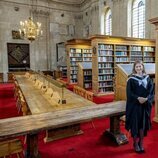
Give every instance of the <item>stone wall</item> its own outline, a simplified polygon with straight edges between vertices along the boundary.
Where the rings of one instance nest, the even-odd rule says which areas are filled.
[[[47,69],[51,70],[56,68],[56,43],[64,42],[72,38],[82,37],[82,31],[81,27],[76,28],[76,23],[78,23],[82,26],[82,18],[75,18],[81,15],[81,13],[79,5],[66,4],[50,1],[46,1],[40,0],[36,1],[28,0],[2,0],[0,3],[0,72],[7,72],[8,70],[7,43],[28,43],[30,46],[30,57],[31,69],[36,70],[47,70]],[[43,36],[37,40],[31,42],[27,40],[16,39],[12,39],[12,30],[19,30],[20,24],[19,22],[26,20],[30,17],[30,10],[33,17],[34,21],[38,21],[42,23]],[[78,32],[81,32],[79,37]],[[81,31],[76,31],[80,29]],[[65,55],[65,52],[62,53]]]
[[[37,1],[27,0],[1,0],[0,3],[0,72],[8,72],[8,66],[7,43],[29,43],[30,47],[30,57],[31,69],[36,70],[44,70],[48,69],[51,70],[56,68],[56,43],[61,43],[73,38],[86,38],[90,36],[95,34],[99,34],[103,33],[101,29],[102,25],[103,18],[103,14],[108,7],[110,7],[112,11],[112,34],[115,36],[128,36],[128,30],[130,27],[128,24],[128,19],[127,17],[129,0],[86,0],[81,4],[76,3],[72,4],[61,2],[63,1],[58,2],[57,0],[53,1],[35,0]],[[26,19],[30,16],[30,10],[32,10],[32,14],[34,19],[42,23],[43,36],[37,40],[32,42],[32,43],[27,40],[12,39],[12,30],[18,30],[20,25],[19,24],[20,21],[24,21]],[[146,1],[146,38],[155,38],[154,27],[147,21],[150,19],[158,16],[158,10],[157,8],[158,4],[158,0],[154,0],[150,1]],[[62,52],[64,57],[66,52]]]
[[[128,36],[128,28],[130,31],[130,25],[128,24],[130,20],[127,15],[128,15],[128,10],[129,12],[128,5],[133,1],[131,0],[100,0],[99,7],[99,12],[100,24],[102,20],[101,18],[103,14],[107,7],[110,7],[112,11],[112,35],[117,36]],[[157,7],[158,5],[158,1],[156,0],[151,0],[153,1],[146,0],[146,8],[145,15],[146,13],[145,26],[145,37],[151,39],[149,38],[153,39],[155,38],[154,31],[154,27],[150,24],[148,20],[150,19],[158,16],[158,11]]]

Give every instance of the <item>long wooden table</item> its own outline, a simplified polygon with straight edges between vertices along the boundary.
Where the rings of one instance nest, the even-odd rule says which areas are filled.
[[[34,86],[34,83],[26,78],[24,75],[16,75],[16,80],[17,80],[20,87],[28,105],[31,112],[31,114],[36,114],[48,112],[57,110],[70,109],[77,107],[88,106],[92,105],[96,105],[96,104],[83,98],[64,88],[64,97],[66,100],[66,104],[59,104],[55,102],[49,98],[46,98],[43,92]],[[61,88],[54,86],[55,90],[60,94],[61,92]]]
[[[71,109],[80,107],[91,106],[96,105],[96,104],[83,98],[64,88],[64,97],[66,100],[66,104],[60,104],[54,101],[50,98],[45,96],[43,92],[40,89],[36,88],[33,82],[29,80],[23,75],[15,75],[16,79],[18,82],[20,88],[24,96],[30,111],[32,115],[37,114],[44,113],[53,111],[54,112],[57,110]],[[76,135],[81,134],[84,132],[80,129],[80,125],[78,124],[77,124],[70,127],[65,127],[61,128],[58,130],[50,130],[46,132],[46,135],[45,142],[47,142],[58,139],[66,137]],[[54,85],[50,85],[48,86],[53,86],[53,89],[59,93],[59,94],[62,93],[62,89]],[[46,83],[44,84],[49,84],[51,83],[45,81]]]
[[[118,102],[114,102],[103,104],[98,105],[100,106],[88,106],[75,108],[71,109],[61,110],[53,112],[44,113],[38,114],[19,117],[4,119],[0,120],[0,140],[2,140],[22,135],[27,135],[27,146],[26,153],[27,153],[26,157],[29,158],[39,158],[40,156],[38,149],[38,134],[40,131],[52,129],[57,129],[62,127],[69,126],[77,124],[84,122],[87,122],[93,119],[108,117],[110,117],[110,131],[116,141],[120,142],[121,144],[126,143],[127,143],[127,139],[120,131],[119,119],[121,115],[125,114],[125,101],[116,101]]]

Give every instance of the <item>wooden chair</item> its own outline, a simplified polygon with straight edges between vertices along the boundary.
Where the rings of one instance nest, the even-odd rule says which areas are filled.
[[[22,96],[20,96],[20,98],[21,110],[24,116],[29,114],[29,109],[24,97]]]
[[[78,94],[78,86],[74,86],[73,91],[74,93]]]
[[[31,80],[33,82],[37,81],[36,80],[36,78],[34,74],[32,74],[31,76],[30,74],[29,80]]]
[[[40,81],[38,85],[38,88],[41,89],[42,89],[43,84],[44,83]]]
[[[47,86],[43,84],[41,88],[42,92],[45,93],[47,91],[48,87]]]
[[[30,77],[30,73],[28,72],[26,72],[25,75],[26,78],[29,78]]]
[[[16,95],[16,105],[18,112],[19,113],[21,109],[20,98],[22,95],[22,93],[20,89],[18,89]]]
[[[20,139],[10,139],[12,140],[1,141],[0,144],[0,157],[6,158],[6,156],[10,156],[14,154],[18,155],[17,156],[17,158],[22,158],[21,153],[22,155],[23,147],[22,143]]]
[[[79,88],[79,95],[85,98],[85,96],[86,90],[82,88]]]
[[[40,82],[41,81],[37,79],[34,84],[36,88],[37,86],[38,88],[38,86]]]
[[[46,99],[51,101],[51,98],[54,92],[52,88],[47,88],[43,95]]]
[[[93,93],[92,92],[86,91],[85,96],[86,99],[92,101],[93,101]]]
[[[61,98],[58,92],[53,92],[53,95],[51,96],[52,100],[58,104],[60,104]]]
[[[18,95],[19,87],[18,83],[15,79],[14,84],[14,96],[17,100]]]

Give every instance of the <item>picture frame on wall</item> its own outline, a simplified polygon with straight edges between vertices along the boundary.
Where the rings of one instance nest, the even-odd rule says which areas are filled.
[[[20,71],[18,70],[22,71],[27,69],[30,68],[30,51],[29,44],[21,43],[7,43],[8,60],[8,70],[11,71]]]
[[[24,38],[24,36],[23,31],[21,35],[20,32],[16,30],[12,30],[12,39],[18,39],[23,40]]]

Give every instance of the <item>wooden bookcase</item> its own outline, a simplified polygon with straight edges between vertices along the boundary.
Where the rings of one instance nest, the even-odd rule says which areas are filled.
[[[78,79],[78,86],[83,88],[86,89],[92,89],[92,62],[82,62],[78,64],[78,77],[77,75]]]
[[[77,83],[78,79],[77,81],[78,64],[80,62],[88,62],[92,61],[92,56],[91,41],[87,39],[74,39],[67,41],[66,45],[67,57],[67,75],[68,83]]]
[[[154,63],[155,61],[155,41],[153,40],[143,39],[124,37],[119,37],[100,35],[96,35],[91,37],[90,37],[92,48],[93,53],[92,62],[92,71],[93,69],[92,76],[93,80],[92,81],[92,87],[94,94],[105,93],[114,91],[114,83],[115,78],[114,77],[116,74],[116,65],[119,64],[127,64],[132,63],[136,60],[141,60],[145,63]]]
[[[67,78],[67,66],[65,65],[66,66],[61,66],[61,77],[63,78]]]
[[[115,88],[115,100],[126,100],[126,85],[128,77],[131,73],[132,72],[133,64],[118,64],[117,66],[117,70],[115,82],[116,87]],[[144,64],[146,72],[146,73],[150,75],[151,78],[154,78],[155,76],[155,63],[146,63]]]

